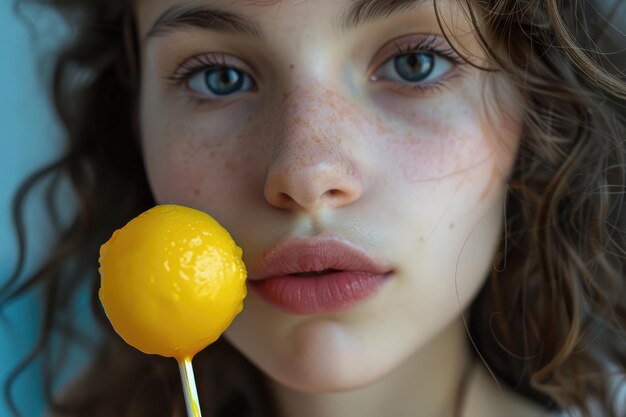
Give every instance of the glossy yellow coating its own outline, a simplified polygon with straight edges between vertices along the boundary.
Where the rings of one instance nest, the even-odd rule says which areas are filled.
[[[144,212],[118,231],[100,248],[100,272],[101,278],[100,299],[115,330],[127,343],[145,353],[173,357],[180,361],[190,358],[213,342],[223,333],[243,307],[243,300],[246,294],[246,270],[242,260],[242,252],[225,229],[206,213],[190,208],[173,205],[161,205]]]

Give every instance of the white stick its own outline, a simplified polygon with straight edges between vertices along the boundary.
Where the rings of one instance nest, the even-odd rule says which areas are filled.
[[[178,362],[183,388],[184,395],[188,417],[201,417],[200,407],[192,365],[190,358],[185,358],[182,362]]]

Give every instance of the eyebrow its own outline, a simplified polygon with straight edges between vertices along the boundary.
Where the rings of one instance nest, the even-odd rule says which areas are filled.
[[[257,23],[241,15],[227,11],[207,6],[197,6],[193,7],[180,5],[169,7],[154,23],[143,39],[145,43],[149,38],[158,36],[179,28],[198,28],[211,31],[246,35],[253,38],[259,39],[263,38],[263,31]],[[353,0],[345,12],[341,15],[338,25],[342,31],[350,31],[363,24],[392,16],[416,7],[427,0]]]
[[[340,19],[339,26],[343,31],[349,31],[363,24],[377,20],[390,17],[400,13],[417,7],[427,0],[354,0],[350,6]]]
[[[254,38],[263,38],[263,32],[258,24],[244,17],[234,13],[204,6],[191,7],[178,5],[168,8],[155,22],[145,36],[144,42],[151,38],[171,31],[181,27],[198,28],[211,31],[220,32],[242,34]]]

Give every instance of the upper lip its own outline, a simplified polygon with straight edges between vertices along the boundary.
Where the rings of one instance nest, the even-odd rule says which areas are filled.
[[[329,270],[354,271],[378,274],[387,274],[393,269],[384,261],[374,257],[361,248],[351,243],[336,237],[321,237],[319,238],[292,238],[282,241],[264,253],[259,264],[250,269],[250,280],[259,280],[275,276],[282,276],[291,274]]]

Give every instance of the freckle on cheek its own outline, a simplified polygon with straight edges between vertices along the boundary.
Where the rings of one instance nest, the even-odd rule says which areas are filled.
[[[394,160],[404,179],[410,182],[440,179],[463,172],[479,163],[486,153],[481,130],[471,115],[466,116],[468,109],[448,103],[444,105],[416,108],[403,109],[397,120],[386,121],[380,116],[375,120],[379,133],[385,137],[389,153]]]
[[[474,151],[467,143],[471,143],[471,139],[452,129],[444,134],[431,135],[407,135],[395,145],[396,157],[401,164],[405,179],[409,181],[419,181],[439,179],[461,172],[469,167],[475,158]]]
[[[181,204],[197,204],[208,201],[220,181],[214,181],[227,172],[233,173],[237,171],[237,164],[233,161],[228,161],[222,144],[223,140],[207,137],[205,132],[201,130],[195,131],[183,126],[176,125],[169,129],[162,149],[159,153],[158,160],[152,162],[157,165],[158,179],[155,184],[157,194],[163,199],[169,201],[175,201]]]

